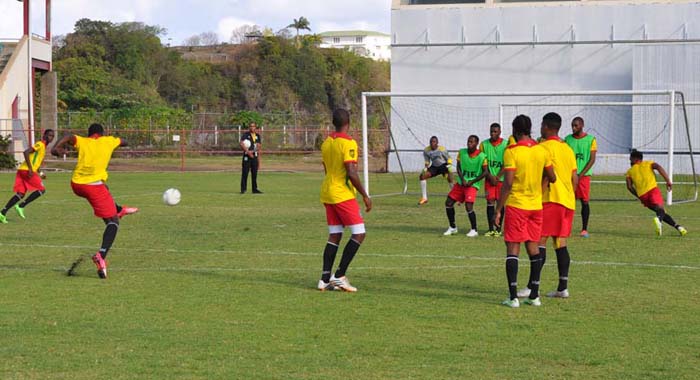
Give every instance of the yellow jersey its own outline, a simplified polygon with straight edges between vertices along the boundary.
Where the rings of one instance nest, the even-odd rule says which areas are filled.
[[[555,136],[544,140],[540,145],[550,153],[552,160],[554,170],[558,180],[543,189],[543,203],[550,202],[557,203],[571,210],[575,210],[576,201],[575,200],[575,191],[571,180],[572,176],[577,170],[576,156],[568,144],[563,140]]]
[[[107,168],[112,154],[115,149],[121,145],[121,139],[111,136],[103,136],[87,137],[75,136],[75,147],[78,152],[78,160],[71,181],[77,184],[87,184],[102,181],[106,181],[108,178]]]
[[[325,168],[325,176],[321,187],[320,198],[320,202],[328,204],[337,204],[355,198],[356,191],[347,174],[345,163],[353,162],[357,163],[358,151],[358,147],[356,141],[346,134],[342,133],[334,132],[325,140],[321,147],[322,157]]]
[[[29,156],[33,171],[37,171],[42,164],[45,157],[46,151],[46,144],[43,140],[36,142],[33,146],[34,152],[29,155]],[[28,172],[29,168],[26,161],[19,166],[18,170],[24,170]]]
[[[651,190],[657,187],[657,183],[653,168],[654,161],[641,161],[631,166],[625,176],[631,178],[637,194],[638,196],[642,196]]]
[[[542,178],[544,168],[552,166],[552,160],[548,151],[531,139],[527,139],[518,142],[517,144],[509,146],[504,153],[504,171],[515,171],[511,192],[506,203],[507,206],[514,207],[525,210],[542,210]]]

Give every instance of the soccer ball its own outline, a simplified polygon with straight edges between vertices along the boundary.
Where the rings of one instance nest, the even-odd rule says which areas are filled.
[[[245,149],[249,149],[251,145],[251,144],[250,140],[246,139],[247,140],[243,140],[242,143]]]
[[[167,205],[172,206],[176,205],[180,202],[181,198],[181,194],[179,190],[174,188],[168,188],[163,194],[163,202]]]

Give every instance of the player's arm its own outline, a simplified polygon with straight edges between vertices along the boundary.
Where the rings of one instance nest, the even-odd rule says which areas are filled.
[[[475,182],[476,183],[480,181],[488,175],[488,165],[485,160],[483,165],[482,168],[482,172],[480,175],[468,182],[468,186],[472,186]]]
[[[592,167],[594,164],[596,160],[597,150],[596,152],[595,150],[590,152],[590,158],[588,162],[586,164],[581,172],[583,174],[587,173]]]
[[[496,213],[494,217],[494,222],[498,228],[500,227],[501,213],[511,192],[514,179],[515,171],[513,170],[507,170],[504,174],[504,178],[502,187],[500,192],[500,196],[497,202],[496,209]]]
[[[426,150],[424,150],[423,155],[424,155],[425,169],[429,168],[431,165],[431,160]]]
[[[626,179],[626,186],[629,192],[636,198],[638,198],[638,196],[631,177],[627,176]]]
[[[665,170],[662,166],[654,162],[652,165],[652,169],[657,170],[659,173],[664,179],[666,183],[667,190],[670,191],[672,190],[672,183]]]
[[[571,179],[573,187],[573,189],[576,189],[578,185],[579,179],[579,177],[577,173],[577,169],[574,168],[572,172]]]
[[[344,163],[347,175],[354,187],[359,191],[362,196],[365,207],[366,212],[370,212],[372,208],[372,202],[365,190],[360,180],[357,169],[357,162],[351,161]]]
[[[124,147],[128,146],[128,142],[123,138],[119,137],[120,142],[119,147]]]
[[[467,186],[466,182],[465,181],[461,166],[461,162],[459,158],[458,158],[456,162],[458,163],[456,165],[457,169],[457,173],[463,186]]]
[[[58,157],[59,156],[64,155],[66,152],[65,145],[71,143],[69,144],[74,146],[76,142],[76,138],[75,135],[70,134],[72,135],[67,135],[57,142],[51,150],[51,154]]]
[[[30,177],[31,178],[34,173],[34,169],[32,166],[31,160],[29,155],[35,152],[34,146],[30,146],[32,147],[27,148],[23,153],[25,160],[26,165],[27,163],[28,171],[28,177]]]
[[[555,183],[557,179],[552,165],[551,165],[544,168],[544,177],[548,182],[549,183]]]

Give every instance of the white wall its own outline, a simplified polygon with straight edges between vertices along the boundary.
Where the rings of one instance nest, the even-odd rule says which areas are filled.
[[[687,1],[661,2],[570,2],[551,4],[510,4],[502,6],[440,6],[396,7],[392,11],[392,92],[401,92],[556,91],[593,90],[624,90],[656,88],[681,88],[676,72],[670,71],[651,86],[635,84],[635,77],[640,81],[646,70],[663,71],[664,62],[656,62],[657,67],[637,66],[635,75],[635,51],[645,45],[623,44],[537,45],[499,46],[494,43],[499,37],[501,42],[570,41],[573,35],[576,41],[633,40],[700,39],[700,1]],[[472,125],[460,125],[458,133],[451,135],[446,131],[443,140],[449,149],[457,149],[463,146],[467,135],[474,133],[485,139],[488,119],[493,119],[493,113],[484,116]],[[676,45],[674,55],[686,50],[681,61],[696,73],[700,65],[697,60],[700,44]],[[632,111],[619,117],[615,128],[627,128],[627,134],[616,133],[614,138],[632,141]],[[429,43],[458,43],[464,40],[469,43],[485,43],[485,46],[401,47],[402,44]],[[689,101],[700,101],[700,82],[682,82]],[[612,143],[602,142],[601,153],[619,154],[625,149]],[[406,145],[418,145],[413,136],[407,136]],[[482,99],[477,105],[486,106],[494,104]],[[610,163],[610,168],[627,167],[623,164]],[[673,56],[657,56],[658,59],[674,60]],[[531,115],[535,125],[539,125],[538,115]],[[605,132],[608,126],[598,125],[597,130]],[[510,122],[506,122],[504,133],[509,132]],[[595,169],[602,170],[605,164]]]

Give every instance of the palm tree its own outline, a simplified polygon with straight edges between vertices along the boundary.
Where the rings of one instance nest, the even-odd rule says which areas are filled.
[[[296,31],[296,38],[297,46],[299,46],[299,31],[302,30],[306,30],[311,31],[310,27],[310,23],[309,20],[302,16],[298,19],[293,19],[293,23],[289,24],[286,28],[294,28]]]

